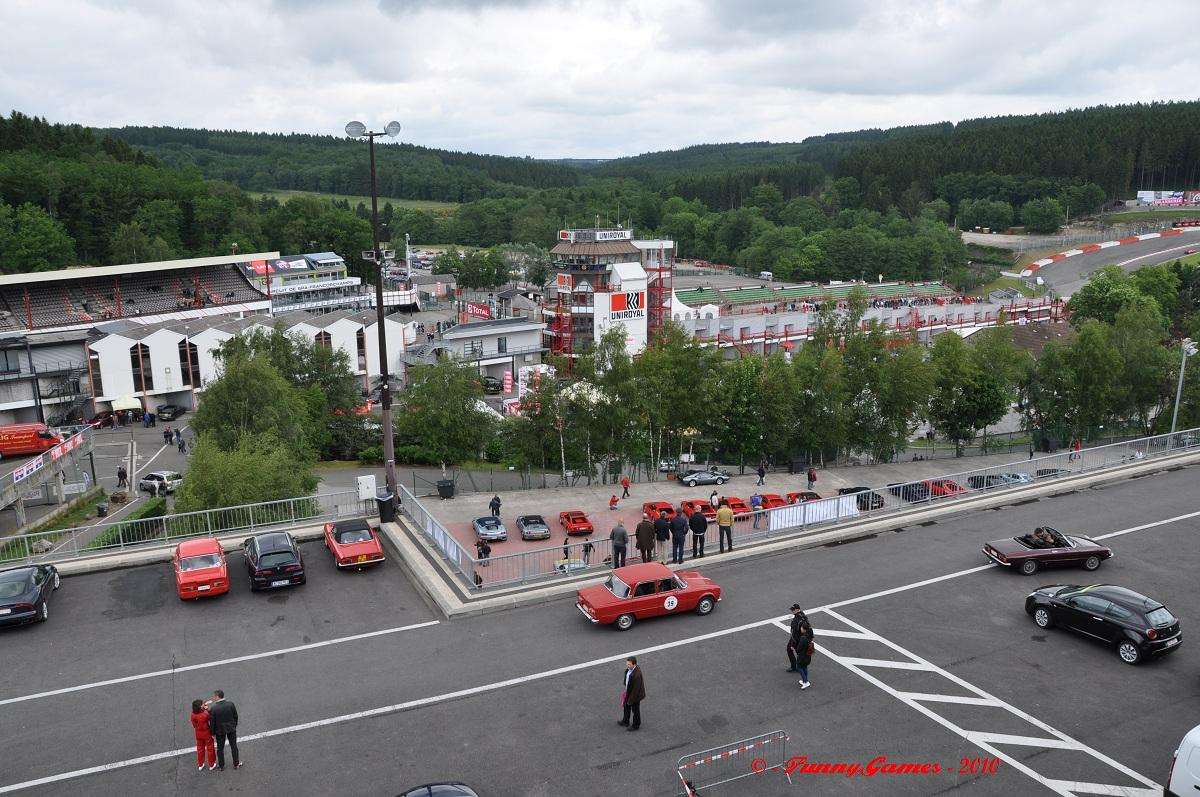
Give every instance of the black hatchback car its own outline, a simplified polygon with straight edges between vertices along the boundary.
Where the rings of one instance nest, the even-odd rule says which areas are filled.
[[[1041,629],[1056,626],[1070,629],[1114,647],[1122,661],[1132,665],[1145,659],[1167,654],[1179,648],[1182,638],[1179,622],[1162,603],[1123,587],[1108,585],[1072,586],[1067,584],[1040,587],[1026,598],[1025,609]]]
[[[854,487],[838,488],[838,495],[855,495],[857,508],[861,511],[867,511],[884,508],[886,502],[882,495],[866,487]]]
[[[50,565],[33,565],[0,571],[0,626],[18,625],[34,621],[43,622],[48,619],[48,603],[50,596],[60,585],[60,577],[56,568]]]
[[[305,583],[306,579],[302,555],[294,539],[287,532],[273,532],[250,537],[243,544],[243,551],[252,591],[296,585]]]
[[[888,483],[888,492],[899,497],[908,502],[916,502],[928,500],[930,497],[930,489],[927,484],[920,482],[915,482],[911,483]]]

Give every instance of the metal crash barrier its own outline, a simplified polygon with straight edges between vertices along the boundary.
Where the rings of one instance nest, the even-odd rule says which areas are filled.
[[[682,797],[706,797],[712,789],[752,776],[774,771],[782,772],[790,781],[790,774],[786,772],[788,733],[778,730],[679,758],[676,765],[676,794]]]

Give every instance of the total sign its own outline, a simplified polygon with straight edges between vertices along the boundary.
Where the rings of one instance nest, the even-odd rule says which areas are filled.
[[[633,291],[609,293],[596,293],[594,303],[594,335],[598,341],[608,329],[618,325],[624,327],[626,340],[626,351],[631,355],[640,353],[645,348],[647,340],[647,297],[645,289]]]

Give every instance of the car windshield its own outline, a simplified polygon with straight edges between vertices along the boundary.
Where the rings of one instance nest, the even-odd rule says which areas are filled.
[[[180,562],[180,570],[185,572],[216,567],[220,566],[220,557],[216,554],[206,554],[183,558]]]
[[[29,576],[25,574],[20,574],[16,576],[10,576],[0,580],[0,598],[12,598],[20,595],[28,591],[32,588],[32,582]]]
[[[1166,626],[1174,623],[1177,619],[1164,607],[1159,607],[1147,613],[1147,619],[1152,626]]]
[[[630,594],[630,587],[618,578],[610,575],[605,585],[617,598],[627,598]]]
[[[524,522],[525,526],[544,526],[545,522],[541,516],[533,515],[535,516],[526,516]]]
[[[486,528],[494,528],[500,526],[500,521],[493,517],[488,517],[486,518],[482,518],[477,521],[478,524]]]
[[[289,551],[272,551],[262,555],[259,561],[260,567],[274,567],[294,563],[295,559],[294,555]]]

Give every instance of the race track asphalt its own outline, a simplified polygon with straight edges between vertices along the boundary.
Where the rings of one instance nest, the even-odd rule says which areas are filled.
[[[1180,236],[1152,239],[1105,249],[1094,253],[1077,255],[1042,267],[1036,272],[1056,294],[1067,298],[1085,284],[1091,273],[1105,265],[1116,264],[1129,271],[1182,257],[1186,249],[1200,249],[1200,231],[1187,230]]]
[[[674,764],[679,756],[781,728],[791,735],[789,754],[825,761],[865,761],[882,754],[894,761],[939,762],[947,770],[935,775],[859,778],[763,774],[703,795],[930,794],[954,790],[985,795],[1050,793],[1047,780],[1066,779],[1136,786],[1140,782],[1091,753],[1154,782],[1160,779],[1181,736],[1200,721],[1200,647],[1188,637],[1175,654],[1140,667],[1124,666],[1109,649],[1060,631],[1039,631],[1022,611],[1023,596],[1041,583],[1111,581],[1151,594],[1177,611],[1190,638],[1200,604],[1198,514],[1112,538],[1116,556],[1094,576],[1070,569],[1028,578],[983,565],[981,543],[1047,523],[1068,532],[1111,533],[1198,512],[1195,466],[885,532],[860,541],[704,568],[727,592],[716,613],[647,620],[625,633],[588,625],[568,599],[480,617],[438,622],[393,561],[365,573],[337,573],[318,543],[305,546],[309,584],[274,594],[249,594],[234,556],[235,590],[226,597],[186,606],[173,597],[167,568],[155,566],[64,579],[47,624],[0,632],[5,674],[0,689],[0,793],[160,795],[167,794],[395,795],[405,787],[440,779],[462,779],[487,796],[673,795]],[[1005,760],[994,774],[959,775],[960,759],[988,756],[978,745],[899,700],[890,691],[945,691],[945,672],[1081,742],[1085,750],[1044,750],[1008,744],[1002,752],[1042,774],[1034,778]],[[841,604],[812,616],[815,627],[852,634],[857,625],[931,663],[930,671],[880,670],[876,684],[844,662],[901,655],[859,639],[819,634],[810,690],[801,692],[785,669],[784,631],[772,624],[794,600],[807,608]],[[219,687],[239,706],[244,770],[197,774],[191,754],[170,754],[192,745],[186,705]],[[642,732],[628,733],[616,725],[622,658],[639,651],[648,690]],[[969,706],[946,704],[940,715],[968,730],[1028,735],[1009,710],[993,705],[968,718]],[[243,656],[255,658],[170,673],[175,668]],[[135,680],[38,696],[121,676]]]

